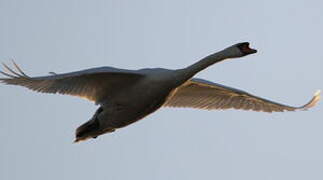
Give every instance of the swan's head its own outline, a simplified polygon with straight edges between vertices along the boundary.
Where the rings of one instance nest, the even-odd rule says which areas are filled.
[[[224,50],[227,54],[229,58],[235,58],[242,57],[247,55],[256,53],[258,51],[249,47],[249,42],[242,42],[244,43],[239,43],[229,47]]]

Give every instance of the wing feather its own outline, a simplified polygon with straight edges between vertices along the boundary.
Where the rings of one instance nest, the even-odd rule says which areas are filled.
[[[110,67],[106,67],[94,68],[85,70],[62,74],[50,73],[53,74],[48,76],[34,77],[28,77],[14,61],[13,63],[15,70],[4,64],[2,65],[7,72],[0,71],[1,74],[8,78],[0,78],[0,82],[11,85],[16,85],[23,86],[34,91],[45,93],[54,93],[64,94],[81,97],[95,102],[98,104],[102,103],[109,95],[120,90],[121,89],[130,86],[145,75],[138,73],[134,71],[114,68]]]
[[[275,102],[259,97],[253,95],[241,90],[225,86],[201,79],[191,79],[181,86],[177,88],[176,93],[165,102],[164,106],[173,107],[188,107],[204,109],[212,110],[213,109],[227,109],[232,108],[237,109],[258,111],[269,112],[281,112],[285,111],[306,110],[314,106],[319,101],[320,97],[320,91],[316,92],[313,98],[306,104],[302,106],[298,107],[294,107],[282,104]]]

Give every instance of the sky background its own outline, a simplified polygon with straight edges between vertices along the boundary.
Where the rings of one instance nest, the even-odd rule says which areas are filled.
[[[227,0],[176,1],[170,0],[153,1],[149,0],[55,0],[0,0],[0,62],[10,63],[10,58],[14,59],[29,75],[45,75],[52,71],[60,73],[100,66],[109,66],[132,69],[160,67],[174,69],[190,65],[205,56],[241,41],[250,41],[252,47],[258,49],[258,53],[244,58],[231,60],[217,64],[198,74],[197,77],[245,90],[251,93],[283,103],[297,106],[307,102],[317,89],[323,89],[323,44],[323,21],[322,2],[313,0],[274,0],[270,1],[248,0],[239,1]],[[69,96],[39,94],[20,87],[0,85],[0,179],[7,180],[35,179],[62,180],[78,179],[119,180],[177,180],[181,179],[190,180],[200,179],[207,180],[286,180],[323,179],[323,117],[322,103],[307,112],[263,113],[232,110],[222,111],[209,111],[189,109],[176,109],[164,108],[136,123],[113,133],[101,136],[94,140],[73,144],[75,129],[90,118],[98,107],[87,101]]]

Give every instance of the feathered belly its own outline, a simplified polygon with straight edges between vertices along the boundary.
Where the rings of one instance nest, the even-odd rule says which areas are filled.
[[[100,118],[105,127],[109,127],[118,128],[124,127],[137,121],[152,113],[161,107],[165,102],[171,91],[171,89],[160,89],[156,90],[146,89],[142,89],[139,92],[138,89],[129,92],[128,90],[126,94],[121,93],[116,97],[115,97],[113,102],[107,103],[104,107],[104,112]]]

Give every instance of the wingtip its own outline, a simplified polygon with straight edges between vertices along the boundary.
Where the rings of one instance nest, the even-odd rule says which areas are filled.
[[[317,104],[320,99],[320,96],[321,90],[317,90],[314,94],[313,98],[305,105],[300,109],[305,110],[306,110],[313,107]]]

